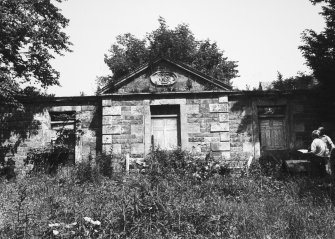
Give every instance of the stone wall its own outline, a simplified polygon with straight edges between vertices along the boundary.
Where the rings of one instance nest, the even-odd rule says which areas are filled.
[[[2,146],[11,146],[12,149],[4,153],[5,160],[13,159],[17,170],[24,168],[24,160],[31,149],[41,148],[50,146],[52,140],[55,135],[55,131],[51,129],[51,123],[50,112],[75,112],[75,116],[77,121],[76,129],[79,133],[76,138],[75,155],[76,162],[87,160],[90,154],[94,159],[101,146],[101,120],[101,108],[98,100],[93,97],[87,99],[70,97],[72,98],[58,98],[46,100],[32,100],[24,103],[25,111],[17,111],[2,107],[1,110],[1,118],[0,125]]]
[[[103,125],[102,127],[103,151],[107,153],[110,152],[116,155],[123,156],[127,154],[134,159],[141,159],[151,151],[151,119],[150,106],[165,105],[179,105],[180,109],[180,131],[181,145],[182,149],[203,157],[211,151],[216,158],[229,159],[230,157],[228,103],[228,96],[221,93],[220,97],[217,93],[212,97],[202,97],[194,95],[190,97],[185,96],[181,97],[177,96],[164,98],[163,96],[154,98],[148,95],[145,95],[137,99],[131,97],[127,98],[114,96],[109,99],[103,99]]]

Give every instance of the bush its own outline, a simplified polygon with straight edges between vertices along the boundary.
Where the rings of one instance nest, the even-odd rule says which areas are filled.
[[[147,168],[146,174],[147,173],[153,176],[164,177],[171,175],[177,176],[182,178],[187,177],[202,181],[210,178],[217,174],[221,175],[225,175],[229,173],[228,167],[218,160],[215,160],[209,153],[205,158],[198,156],[193,155],[184,150],[179,149],[172,151],[168,151],[157,149],[149,154],[145,159],[145,164]]]
[[[33,171],[36,172],[41,172],[49,174],[54,174],[56,173],[59,166],[65,165],[69,163],[73,163],[73,161],[70,161],[69,158],[70,151],[67,147],[59,145],[60,146],[53,147],[35,148],[30,149],[25,160],[25,164],[32,164],[33,166]]]

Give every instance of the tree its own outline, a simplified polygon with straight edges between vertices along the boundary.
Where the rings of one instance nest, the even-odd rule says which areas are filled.
[[[197,41],[187,24],[180,24],[174,30],[168,27],[163,17],[158,18],[159,27],[155,30],[147,34],[143,39],[139,39],[129,33],[122,35],[116,36],[116,43],[112,44],[108,55],[105,55],[105,62],[109,67],[113,74],[112,76],[100,77],[99,82],[103,85],[109,82],[117,80],[142,64],[149,63],[153,60],[159,57],[165,57],[182,62],[200,71],[226,83],[230,84],[230,80],[238,75],[237,66],[236,61],[229,61],[224,55],[222,50],[220,50],[215,42],[213,43],[209,40]]]
[[[59,85],[58,79],[60,74],[50,64],[50,59],[54,58],[54,54],[62,55],[63,51],[70,51],[69,47],[71,44],[67,35],[62,31],[68,24],[69,20],[64,17],[56,6],[49,0],[0,0],[0,104],[18,104],[17,97],[28,93],[37,92],[35,85],[44,88],[54,85]],[[22,85],[29,86],[29,90],[23,90]],[[63,0],[53,0],[61,4]]]
[[[279,71],[277,74],[277,80],[272,83],[272,89],[284,91],[290,90],[309,89],[315,86],[315,80],[313,76],[300,72],[299,72],[297,76],[293,76],[288,78],[284,78],[282,74]]]
[[[323,31],[319,33],[309,29],[303,32],[302,39],[305,44],[299,47],[302,52],[307,62],[307,65],[313,70],[313,74],[320,83],[321,87],[325,90],[335,90],[335,0],[310,0],[314,4],[323,3],[321,15],[324,17],[326,25]]]

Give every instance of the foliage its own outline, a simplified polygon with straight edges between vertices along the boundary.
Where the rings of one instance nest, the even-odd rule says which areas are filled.
[[[309,89],[316,86],[315,80],[313,76],[303,73],[299,72],[297,76],[286,78],[282,77],[284,76],[279,72],[278,71],[277,80],[272,83],[272,89],[284,91],[290,90],[294,90]]]
[[[335,88],[335,44],[335,0],[310,0],[314,4],[323,3],[321,15],[324,17],[326,25],[323,31],[317,33],[311,29],[303,31],[302,39],[305,44],[299,47],[302,52],[307,62],[307,66],[308,66],[313,70],[313,74],[323,87],[323,89],[328,90],[332,92]]]
[[[34,148],[30,149],[25,160],[24,159],[26,165],[29,164],[33,165],[33,171],[47,173],[47,174],[56,173],[57,170],[59,166],[64,165],[68,163],[68,159],[70,152],[68,148],[64,146],[60,146],[52,147],[48,146],[46,147],[38,148]]]
[[[317,186],[319,182],[303,177],[288,178],[282,181],[261,176],[257,178],[249,177],[213,177],[201,182],[196,183],[192,180],[162,177],[154,186],[147,175],[139,174],[124,175],[120,177],[92,182],[77,183],[76,174],[58,175],[51,177],[43,175],[32,175],[22,180],[18,179],[16,182],[0,183],[0,202],[2,206],[0,210],[0,234],[5,238],[143,238],[333,238],[335,234],[334,225],[335,212],[331,201],[333,197],[330,190]]]
[[[181,150],[180,148],[173,151],[168,151],[162,150],[158,148],[154,150],[145,158],[145,162],[146,168],[145,172],[154,179],[165,177],[173,176],[174,177],[178,176],[182,180],[185,178],[189,178],[202,181],[208,179],[212,177],[216,174],[223,175],[228,174],[228,168],[217,160],[216,160],[209,154],[204,158],[197,156],[191,154],[186,151]]]
[[[70,43],[68,37],[62,30],[67,26],[68,20],[61,14],[59,9],[49,0],[24,0],[16,1],[0,0],[0,92],[0,100],[1,104],[17,104],[17,97],[27,92],[21,91],[21,86],[31,83],[37,84],[45,88],[46,87],[59,84],[58,80],[59,74],[50,64],[50,60],[54,58],[54,54],[62,55],[62,51],[70,51],[69,48]],[[62,0],[56,0],[56,2],[62,2]]]
[[[176,60],[189,65],[200,71],[228,84],[232,78],[237,77],[237,65],[235,61],[229,61],[224,55],[222,50],[220,50],[215,42],[213,43],[209,40],[196,40],[188,25],[184,24],[180,24],[174,29],[170,29],[167,25],[164,18],[159,17],[159,27],[155,30],[147,34],[145,38],[139,39],[129,33],[117,36],[116,41],[111,47],[108,55],[105,55],[105,62],[112,71],[113,76],[102,77],[97,81],[104,85],[109,82],[116,81],[142,64],[150,62],[159,57],[167,57],[173,60]]]

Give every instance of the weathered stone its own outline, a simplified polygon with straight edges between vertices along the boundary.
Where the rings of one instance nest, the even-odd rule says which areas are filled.
[[[225,151],[230,150],[230,143],[228,142],[215,142],[211,143],[211,150],[214,151]]]
[[[219,104],[209,104],[209,112],[228,112],[228,104],[226,103],[223,103]]]
[[[143,136],[143,125],[131,125],[131,134],[134,135],[139,136]]]
[[[102,124],[105,125],[112,125],[113,116],[103,116],[102,120]]]
[[[210,142],[208,143],[216,142],[220,142],[220,138],[218,137],[205,137],[204,140],[204,142]]]
[[[112,142],[112,135],[104,135],[103,134],[102,139],[103,144],[111,144]]]
[[[204,138],[202,137],[189,137],[189,142],[204,142]]]
[[[219,113],[219,122],[225,122],[229,121],[229,113]]]
[[[225,160],[230,160],[231,158],[231,156],[230,151],[225,151],[221,153],[221,157]]]
[[[221,142],[230,141],[230,133],[228,132],[220,132],[220,140]]]
[[[121,115],[121,107],[119,106],[111,106],[107,107],[103,107],[103,115]]]
[[[248,142],[244,142],[243,145],[243,152],[249,152],[247,153],[253,152],[254,147],[252,143]]]
[[[219,97],[219,103],[224,103],[228,102],[228,96],[223,96]]]
[[[229,131],[229,124],[228,122],[226,123],[212,123],[211,126],[210,131],[213,132],[220,132]]]
[[[186,113],[189,114],[198,114],[199,112],[199,105],[197,104],[189,104],[191,105],[186,105]]]
[[[143,106],[131,106],[131,115],[143,115],[144,110]]]
[[[121,134],[131,134],[131,125],[129,124],[125,125],[122,125],[121,128]]]
[[[119,125],[110,126],[112,125],[105,125],[107,126],[103,126],[103,134],[112,134],[114,135],[121,134],[121,126]]]
[[[112,146],[112,150],[113,154],[121,154],[122,153],[121,144],[113,144]]]
[[[143,154],[144,152],[144,144],[141,143],[137,144],[135,143],[131,145],[131,154]]]
[[[110,99],[105,99],[103,100],[102,101],[102,106],[111,106],[112,104],[112,100]]]
[[[200,123],[188,123],[187,126],[187,132],[190,133],[200,133]]]
[[[112,145],[110,144],[104,144],[102,147],[103,153],[107,154],[111,154],[112,152]]]
[[[82,107],[81,105],[81,110],[84,111],[91,111],[95,110],[95,106],[93,105],[83,105]]]

